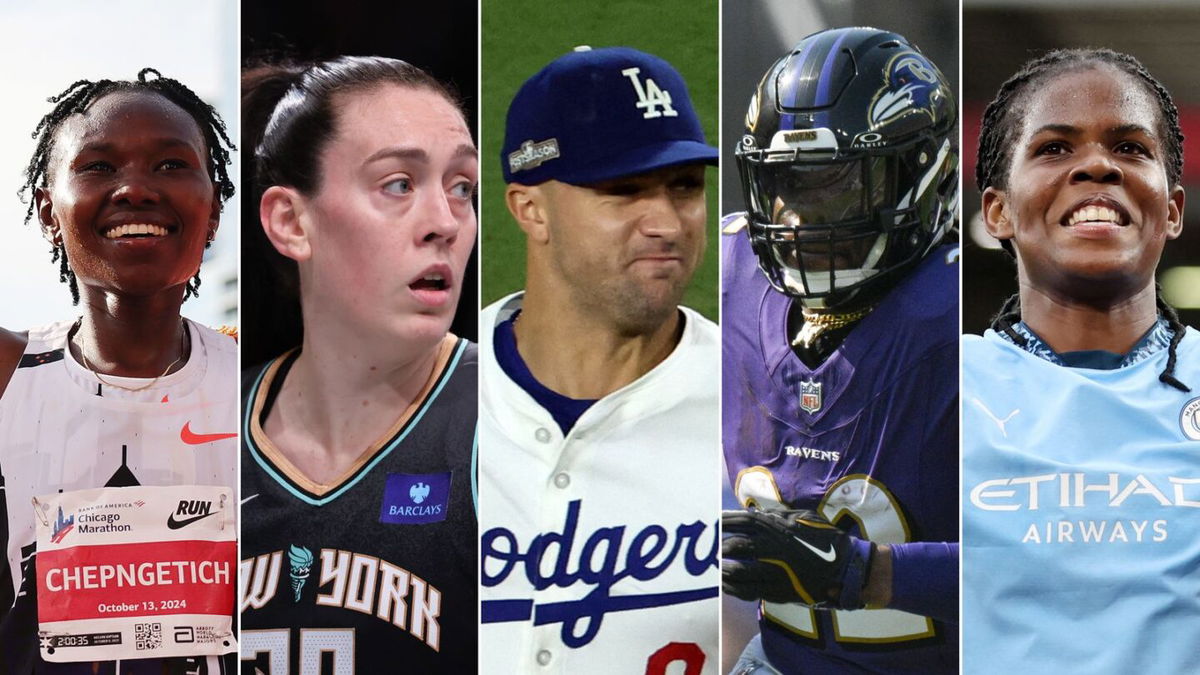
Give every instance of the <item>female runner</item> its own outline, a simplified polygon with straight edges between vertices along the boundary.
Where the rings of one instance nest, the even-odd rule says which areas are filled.
[[[53,620],[110,618],[127,613],[112,609],[117,599],[134,597],[130,587],[114,593],[102,580],[75,586],[54,582],[51,552],[38,549],[37,520],[54,527],[55,543],[102,544],[88,532],[124,522],[126,505],[89,505],[90,513],[40,512],[38,498],[108,487],[224,485],[230,499],[225,509],[182,488],[171,491],[168,511],[157,515],[141,540],[172,539],[175,502],[223,515],[180,532],[196,533],[214,521],[234,526],[232,507],[236,471],[237,369],[235,340],[180,317],[181,303],[198,288],[201,253],[217,232],[222,203],[235,192],[226,170],[232,148],[219,115],[184,85],[147,67],[132,81],[78,81],[50,101],[55,105],[35,129],[36,149],[26,169],[25,187],[32,195],[28,217],[36,217],[82,315],[20,334],[4,332],[0,340],[0,534],[6,554],[0,560],[0,673],[113,672],[113,664],[95,666],[82,647],[116,639],[108,629],[60,631],[45,625]],[[233,667],[230,626],[197,638],[198,623],[169,615],[146,626],[139,651],[175,638],[161,631],[168,618],[187,624],[208,654],[230,653],[224,667]],[[218,672],[217,655],[195,658],[123,660],[116,666],[122,673]],[[228,541],[218,596],[227,615],[233,607],[233,541]],[[181,580],[170,591],[171,602],[208,603],[197,584]],[[96,554],[96,563],[114,563],[115,546]],[[144,544],[132,544],[140,563],[152,559]],[[129,634],[116,641],[133,650]]]
[[[446,87],[406,62],[381,57],[344,57],[309,65],[268,65],[249,70],[242,77],[246,146],[255,149],[255,200],[263,234],[297,277],[304,330],[301,347],[244,373],[243,538],[242,659],[265,673],[312,672],[327,658],[338,672],[474,672],[476,665],[476,524],[472,470],[476,420],[476,347],[448,333],[460,291],[476,232],[477,152],[459,103]]]
[[[1019,292],[1006,303],[984,337],[965,336],[963,356],[964,518],[964,665],[966,672],[1138,672],[1193,673],[1200,628],[1200,508],[1200,396],[1200,335],[1183,325],[1158,293],[1154,273],[1166,241],[1179,236],[1183,220],[1182,141],[1177,110],[1165,88],[1132,57],[1103,49],[1055,51],[1031,62],[1003,85],[983,117],[977,170],[986,227],[1016,258]]]

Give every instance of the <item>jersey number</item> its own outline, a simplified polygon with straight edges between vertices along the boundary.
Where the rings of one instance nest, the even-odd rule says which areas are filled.
[[[828,489],[817,509],[832,524],[847,516],[857,523],[861,536],[878,544],[906,543],[910,541],[911,531],[898,504],[884,485],[864,474],[851,474],[842,478]],[[934,635],[933,623],[930,618],[896,610],[881,609],[856,611],[834,610],[832,616],[835,639],[841,642],[868,643],[890,643],[924,638]],[[744,506],[756,505],[763,508],[785,508],[772,474],[764,467],[750,467],[739,474],[736,487],[737,497]],[[802,605],[762,602],[763,615],[793,632],[809,638],[818,638],[814,610]]]
[[[355,671],[354,656],[355,633],[353,628],[339,629],[303,629],[299,631],[299,664],[298,675],[353,675]],[[265,675],[288,675],[293,673],[290,662],[291,629],[273,629],[269,630],[245,630],[242,635],[240,656],[242,661],[257,662],[261,654],[266,654],[269,670]],[[331,654],[332,667],[327,674],[322,674],[322,661],[325,654]]]
[[[683,664],[682,675],[700,675],[706,656],[698,644],[694,643],[671,642],[654,652],[648,660],[645,675],[667,675],[669,665],[679,662]],[[673,673],[680,673],[676,668]]]

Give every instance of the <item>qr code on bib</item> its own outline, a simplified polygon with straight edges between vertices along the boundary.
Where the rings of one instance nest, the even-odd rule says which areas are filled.
[[[162,623],[136,623],[134,632],[135,646],[135,650],[153,650],[161,647],[162,633]]]

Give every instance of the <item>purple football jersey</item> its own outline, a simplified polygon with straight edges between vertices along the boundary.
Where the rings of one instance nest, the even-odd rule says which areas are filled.
[[[879,543],[958,542],[958,245],[934,249],[848,335],[840,346],[817,368],[808,368],[791,350],[786,320],[792,299],[772,289],[759,267],[744,229],[722,235],[723,443],[729,477],[741,504],[814,509],[853,535]],[[801,605],[763,603],[760,611],[763,646],[773,665],[784,672],[827,673],[862,672],[911,673],[957,672],[957,625],[898,610],[816,611]],[[940,607],[957,608],[957,546],[912,548],[936,552],[939,577]],[[922,583],[898,571],[895,585]]]

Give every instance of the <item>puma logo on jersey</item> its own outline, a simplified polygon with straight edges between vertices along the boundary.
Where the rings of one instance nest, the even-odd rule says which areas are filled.
[[[977,398],[972,398],[972,402],[990,418],[995,422],[1004,437],[1007,438],[1006,424],[1016,415],[1020,412],[1019,408],[1011,411],[1005,418],[1001,419],[991,412],[984,403]]]
[[[630,79],[638,98],[636,107],[643,110],[643,119],[650,119],[664,117],[675,117],[679,114],[672,106],[672,98],[670,92],[659,87],[652,78],[646,78],[644,83],[639,80],[640,68],[632,67],[621,71],[622,75]]]
[[[199,445],[226,439],[237,437],[237,433],[196,433],[190,430],[190,420],[181,428],[180,437],[183,443],[190,445]]]

